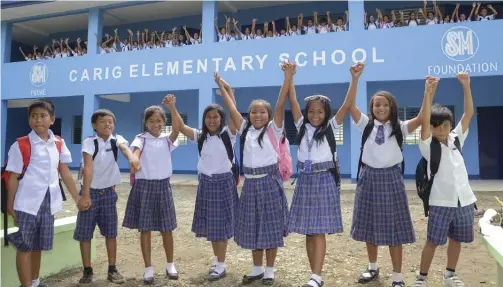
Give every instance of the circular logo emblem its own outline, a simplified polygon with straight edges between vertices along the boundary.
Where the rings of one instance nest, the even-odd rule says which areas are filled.
[[[475,56],[478,50],[479,46],[479,39],[475,32],[469,28],[462,26],[454,27],[446,31],[442,38],[441,42],[441,46],[442,50],[446,57],[454,61],[458,61],[459,62],[468,60]]]
[[[48,79],[48,68],[45,64],[41,62],[37,62],[31,69],[30,74],[30,80],[32,84],[36,87],[39,87],[44,86]]]

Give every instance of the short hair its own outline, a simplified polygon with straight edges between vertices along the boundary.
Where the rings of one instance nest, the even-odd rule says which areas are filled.
[[[95,124],[98,119],[98,118],[107,116],[111,116],[113,118],[114,124],[116,121],[116,119],[114,115],[110,110],[106,109],[100,109],[96,111],[95,111],[92,116],[91,119],[91,123],[94,124]]]
[[[46,99],[37,99],[33,101],[28,108],[28,116],[30,116],[34,108],[41,108],[46,110],[49,114],[51,117],[55,116],[55,106],[50,100]]]
[[[453,120],[453,115],[450,109],[444,106],[438,105],[440,104],[436,104],[431,107],[431,112],[430,123],[433,127],[437,127],[444,123],[446,120],[450,121],[451,125],[453,125],[454,119]]]

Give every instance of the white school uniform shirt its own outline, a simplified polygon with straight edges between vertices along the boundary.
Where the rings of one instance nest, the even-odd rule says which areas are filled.
[[[403,161],[403,156],[395,136],[389,138],[392,131],[392,127],[389,121],[383,125],[383,124],[376,120],[374,120],[374,127],[369,136],[363,148],[362,161],[365,164],[373,168],[388,168],[397,165]],[[384,125],[384,144],[379,145],[375,142],[378,126]],[[362,113],[360,119],[356,126],[363,132],[369,121],[369,117]],[[403,121],[399,123],[404,139],[408,134],[408,121]]]
[[[304,30],[306,34],[316,34],[316,28],[313,24],[313,26],[304,26],[303,29]]]
[[[311,153],[309,156],[308,141],[312,141],[316,128],[307,123],[306,126],[306,132],[299,146],[298,153],[298,159],[300,162],[304,162],[310,158],[312,164],[319,163],[328,162],[332,162],[333,160],[330,147],[328,142],[324,137],[319,145],[315,140],[312,146]],[[334,116],[329,121],[329,127],[333,130],[334,136],[337,132],[340,127],[337,123]],[[305,117],[301,117],[295,125],[299,133]],[[337,152],[333,155],[337,158]]]
[[[230,42],[239,40],[238,36],[239,37],[240,36],[236,35],[234,36],[228,35],[228,41]]]
[[[120,42],[120,47],[122,52],[129,51],[131,50],[131,45],[129,44],[125,45],[124,43]]]
[[[394,27],[394,23],[392,22],[388,22],[386,23],[382,23],[381,25],[381,29],[385,29],[392,28]]]
[[[33,59],[26,57],[25,58],[26,61],[31,61]]]
[[[479,15],[477,18],[477,21],[483,21],[490,20],[494,20],[495,18],[494,14],[490,15],[483,16]]]
[[[241,39],[244,40],[250,40],[254,38],[254,35],[251,34],[247,35],[246,34],[242,34]]]
[[[379,23],[377,22],[373,22],[375,23],[368,23],[367,26],[367,30],[374,30],[378,29],[379,25]]]
[[[289,36],[296,36],[301,35],[301,31],[298,29],[295,31],[291,30],[288,32]]]
[[[267,130],[264,134],[262,144],[263,148],[261,148],[258,142],[258,138],[263,129],[266,128],[272,127],[274,136],[275,134],[277,145],[283,133],[283,128],[277,127],[273,119],[266,127],[257,130],[251,125],[246,135],[246,139],[243,151],[243,166],[250,168],[256,168],[263,167],[275,164],[278,162],[278,156],[267,134]],[[238,132],[241,135],[247,125],[247,121],[244,120]]]
[[[435,16],[434,19],[431,20],[427,18],[426,21],[426,25],[433,25],[438,23],[438,20]]]
[[[418,18],[416,19],[414,19],[406,20],[406,24],[409,26],[418,26],[420,22],[420,19]]]
[[[51,204],[50,202],[51,214],[53,215],[62,210],[62,197],[59,184],[59,173],[58,171],[59,163],[72,163],[71,154],[63,139],[61,154],[58,152],[55,141],[58,141],[50,129],[48,142],[43,141],[33,130],[28,135],[31,147],[31,152],[30,161],[23,178],[19,183],[18,189],[14,201],[14,210],[24,212],[36,216],[38,212],[46,194],[49,188]],[[8,155],[8,163],[5,170],[16,173],[21,173],[23,168],[22,155],[17,141],[11,146]]]
[[[61,58],[62,57],[61,53],[55,52],[54,54],[54,58]]]
[[[106,54],[107,52],[107,48],[104,48],[100,47],[100,54]]]
[[[120,150],[119,146],[122,144],[128,145],[128,141],[119,135],[114,136],[112,134],[106,141],[97,136],[86,138],[82,144],[82,153],[87,153],[92,157],[95,152],[94,140],[98,139],[98,152],[93,162],[93,173],[90,187],[94,189],[102,189],[118,185],[122,183],[122,179],[118,164],[115,160],[111,144],[111,139],[116,139],[117,143],[118,153]]]
[[[221,138],[215,135],[210,137],[209,133],[203,145],[197,167],[199,173],[206,174],[204,175],[211,176],[214,174],[221,174],[231,172],[232,168],[232,163],[228,159],[227,151],[223,142]],[[232,135],[227,126],[223,128],[221,134],[228,133],[233,149],[236,142],[236,135]],[[201,131],[197,129],[194,129],[194,141],[197,143],[199,135],[201,134]],[[234,160],[235,163],[235,157]]]
[[[197,39],[197,40],[191,37],[190,39],[190,43],[193,45],[197,45],[202,43],[202,39],[200,38]]]
[[[343,25],[339,26],[335,24],[332,24],[331,29],[334,32],[343,32],[347,30],[346,27],[346,25]]]
[[[265,38],[264,35],[255,35],[253,39],[255,39],[256,40]]]
[[[62,52],[61,55],[62,58],[70,57],[70,53],[68,52],[64,53],[66,52]]]
[[[169,138],[169,134],[162,133],[158,138],[153,137],[150,133],[146,132],[136,136],[131,145],[131,147],[135,147],[141,150],[140,163],[141,168],[135,175],[135,179],[159,180],[171,177],[172,173],[172,165],[171,154],[178,146],[178,139],[173,143]]]
[[[460,122],[453,131],[448,135],[448,146],[441,143],[441,158],[438,171],[434,179],[429,200],[429,204],[433,206],[458,207],[458,199],[461,206],[466,206],[476,202],[476,198],[469,184],[468,175],[462,154],[456,148],[454,144],[455,135],[459,138],[460,147],[463,147],[466,138],[468,133],[468,128],[463,134]],[[429,162],[430,160],[430,146],[432,139],[431,134],[427,139],[419,142],[419,148],[422,156]],[[431,172],[429,163],[428,165],[428,176]]]
[[[227,42],[228,40],[228,36],[229,35],[225,34],[218,33],[218,37],[219,41],[217,42]]]
[[[330,29],[331,28],[327,25],[323,26],[324,25],[318,25],[317,29],[318,31],[318,33],[328,33]]]

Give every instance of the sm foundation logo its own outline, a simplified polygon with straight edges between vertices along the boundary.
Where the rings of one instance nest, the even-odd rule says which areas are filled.
[[[38,62],[31,68],[30,73],[30,80],[33,86],[37,87],[41,87],[45,85],[48,79],[48,68],[45,64],[41,62]]]
[[[457,26],[459,27],[454,27],[446,31],[442,38],[441,42],[441,46],[442,50],[446,57],[454,61],[461,62],[466,61],[470,59],[475,56],[479,48],[479,39],[474,31],[464,26]]]

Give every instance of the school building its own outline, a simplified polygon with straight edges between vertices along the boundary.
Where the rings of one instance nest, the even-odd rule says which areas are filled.
[[[212,76],[216,70],[234,88],[238,107],[245,115],[252,99],[261,98],[275,104],[283,79],[279,63],[287,59],[298,62],[298,70],[294,79],[299,100],[302,106],[304,97],[322,93],[330,98],[334,112],[342,104],[351,79],[349,69],[355,62],[364,61],[366,67],[358,85],[357,104],[362,111],[367,111],[369,98],[378,90],[388,90],[398,99],[400,119],[405,120],[417,115],[423,98],[425,75],[442,77],[434,102],[449,106],[458,122],[463,112],[463,90],[456,77],[456,72],[469,71],[476,112],[463,151],[469,175],[474,178],[503,180],[503,20],[479,21],[430,25],[407,26],[385,29],[367,30],[364,24],[365,12],[377,18],[376,7],[386,15],[403,10],[406,16],[424,6],[422,1],[338,1],[326,2],[264,1],[169,1],[165,2],[119,1],[110,2],[80,1],[2,1],[1,145],[3,162],[10,146],[16,138],[29,132],[27,107],[32,99],[41,97],[50,98],[56,105],[56,121],[52,131],[64,137],[73,157],[72,168],[78,168],[81,158],[81,142],[94,133],[89,119],[97,108],[107,108],[114,112],[117,118],[116,131],[131,142],[142,129],[143,110],[148,106],[161,103],[162,97],[171,92],[177,96],[177,107],[187,124],[193,127],[201,127],[203,109],[212,102],[222,103]],[[252,25],[252,19],[257,19],[256,26],[263,29],[264,23],[274,21],[278,32],[285,26],[285,18],[289,15],[291,25],[297,24],[297,15],[304,14],[303,25],[314,16],[314,11],[326,19],[326,11],[330,11],[333,22],[340,16],[345,22],[347,10],[348,31],[260,39],[219,42],[214,23],[216,16],[218,27],[224,27],[226,16],[237,20],[241,31]],[[101,54],[97,39],[101,43],[105,34],[113,36],[116,28],[121,41],[128,36],[128,28],[136,35],[136,31],[171,31],[174,26],[179,32],[185,24],[191,34],[202,27],[202,44]],[[361,134],[348,115],[337,138],[342,177],[355,179],[360,151]],[[53,59],[25,61],[19,50],[32,51],[34,46],[43,47],[69,37],[74,48],[76,38],[87,42],[87,55]],[[181,146],[173,153],[174,173],[196,173],[198,154],[196,145],[180,135]],[[403,149],[406,177],[412,178],[420,155],[417,145],[421,135],[418,131],[406,138]],[[292,144],[296,133],[288,103],[285,116],[286,133]],[[457,2],[438,2],[439,11],[444,15],[452,13]],[[460,13],[470,14],[471,3],[461,1]],[[501,13],[503,9],[502,2],[489,2]],[[122,156],[118,163],[126,172],[128,165]],[[297,163],[296,146],[291,145],[293,162]],[[169,116],[166,130],[171,128]],[[433,9],[429,0],[428,9]]]

